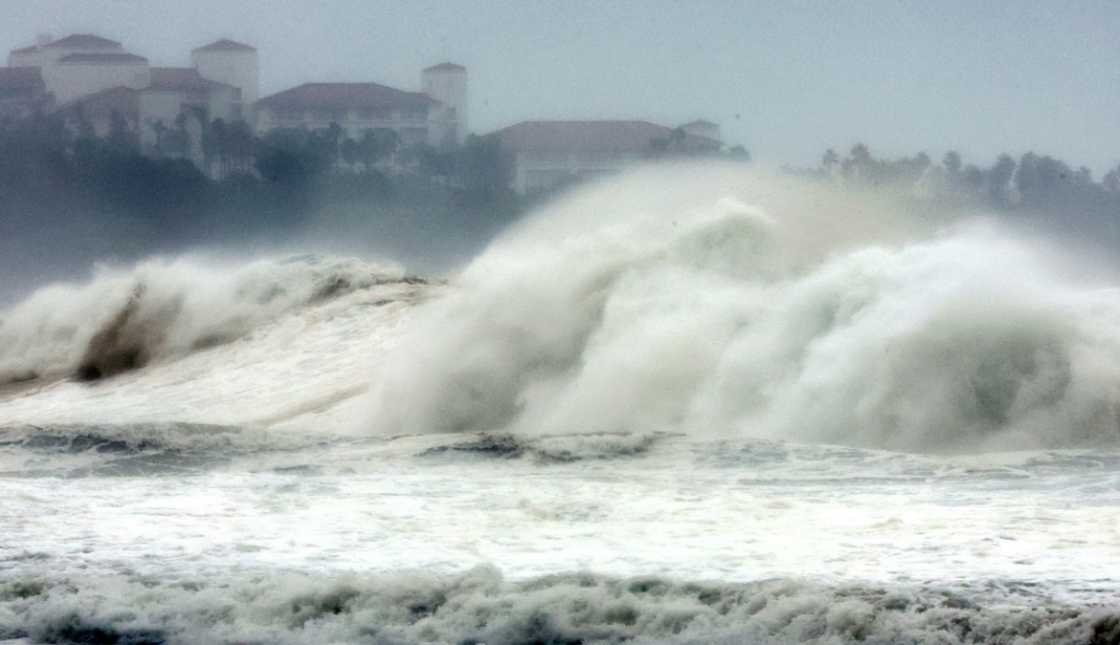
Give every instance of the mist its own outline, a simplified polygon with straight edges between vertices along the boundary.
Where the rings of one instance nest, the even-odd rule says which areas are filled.
[[[0,30],[0,260],[0,643],[283,643],[471,644],[932,643],[1067,645],[1120,643],[1120,472],[1120,95],[1119,3],[1096,0],[1074,4],[877,1],[858,3],[643,2],[192,0],[184,3],[45,0],[8,4]]]
[[[427,306],[393,359],[374,376],[373,402],[368,418],[380,432],[507,431],[532,434],[641,431],[804,440],[906,450],[1029,449],[1116,442],[1113,358],[1120,349],[1109,330],[1120,312],[1113,307],[1116,281],[1037,235],[1017,231],[985,213],[917,208],[901,196],[846,189],[738,167],[674,165],[650,169],[558,199],[509,231],[462,271],[446,297]],[[1086,273],[1098,275],[1096,284],[1083,286]]]

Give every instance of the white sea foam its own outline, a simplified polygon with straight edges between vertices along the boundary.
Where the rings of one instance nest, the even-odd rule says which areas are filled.
[[[399,268],[365,263],[355,260],[302,256],[277,260],[265,259],[241,263],[194,257],[148,260],[131,269],[101,267],[90,281],[84,284],[58,284],[41,289],[20,304],[0,313],[0,383],[66,375],[95,378],[237,338],[288,311],[356,289],[403,277]]]
[[[527,220],[446,286],[387,280],[375,266],[321,258],[215,266],[190,260],[151,262],[131,271],[109,272],[85,287],[50,288],[0,317],[5,378],[46,377],[0,389],[0,641],[121,643],[718,642],[1116,642],[1120,624],[1111,605],[1120,582],[1103,564],[1120,560],[1120,451],[1095,448],[1115,437],[1117,303],[1110,282],[1075,280],[1080,261],[1063,264],[1045,246],[988,223],[899,209],[899,202],[724,169],[675,168],[642,172],[579,194]],[[94,347],[126,349],[137,338],[148,365],[92,383],[48,377],[78,372]],[[1082,446],[1075,450],[940,455],[906,452],[1040,447]],[[376,385],[356,434],[342,433],[370,381]]]
[[[984,609],[962,595],[942,590],[886,589],[861,586],[830,588],[794,580],[774,580],[752,584],[680,582],[660,577],[621,579],[577,573],[509,582],[493,567],[479,567],[460,575],[442,576],[420,573],[373,577],[356,575],[316,577],[294,574],[210,580],[162,580],[83,576],[57,582],[32,578],[0,584],[0,636],[28,637],[37,642],[158,644],[165,643],[486,643],[494,645],[525,643],[845,643],[1009,643],[1035,644],[1110,643],[1120,636],[1120,615],[1110,609],[1074,607],[1026,608],[1012,606]]]
[[[1117,441],[1120,396],[1120,289],[1078,283],[1046,247],[985,219],[907,210],[905,202],[728,168],[670,167],[651,169],[588,189],[545,209],[506,235],[466,268],[448,295],[419,312],[408,336],[375,377],[367,425],[383,433],[477,430],[547,433],[636,431],[747,436],[924,451],[1082,446]]]

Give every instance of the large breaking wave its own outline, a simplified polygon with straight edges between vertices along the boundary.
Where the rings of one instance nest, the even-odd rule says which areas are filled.
[[[380,365],[372,391],[371,425],[383,432],[511,431],[516,433],[647,432],[719,433],[910,450],[1007,449],[1082,446],[1117,441],[1120,411],[1120,290],[1108,283],[1088,284],[1044,246],[980,218],[906,211],[897,201],[729,169],[671,168],[649,170],[578,193],[513,229],[463,271],[452,294],[427,306],[394,356]]]
[[[130,269],[101,268],[89,283],[53,285],[38,291],[25,301],[0,314],[0,383],[70,375],[87,380],[108,376],[158,360],[237,339],[263,323],[294,309],[345,293],[403,277],[400,269],[348,259],[300,256],[276,260],[266,259],[237,264],[202,258],[152,259]]]

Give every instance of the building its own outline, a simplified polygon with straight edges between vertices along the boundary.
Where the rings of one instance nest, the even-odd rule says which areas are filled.
[[[71,101],[58,107],[55,112],[62,117],[69,128],[75,132],[88,132],[98,137],[107,137],[113,129],[115,119],[125,126],[130,133],[139,134],[141,124],[139,106],[139,94],[137,90],[126,87],[113,87]]]
[[[201,77],[240,89],[240,103],[237,109],[246,121],[252,122],[255,105],[259,97],[259,64],[257,50],[251,46],[227,39],[222,39],[192,50],[192,65]]]
[[[12,114],[29,114],[42,105],[53,106],[73,129],[90,128],[96,135],[105,136],[115,123],[126,125],[136,137],[146,155],[188,157],[203,167],[205,161],[202,144],[204,129],[219,118],[228,123],[252,119],[252,108],[258,94],[258,57],[255,48],[225,38],[192,50],[192,67],[152,67],[146,58],[125,51],[119,42],[91,34],[76,34],[57,40],[42,35],[36,45],[13,50],[9,55],[9,68],[0,68],[0,109]]]
[[[150,85],[138,92],[138,118],[141,125],[140,140],[142,152],[156,156],[179,155],[189,157],[202,167],[205,161],[202,145],[203,133],[209,124],[219,119],[229,124],[241,120],[243,102],[241,89],[228,84],[204,78],[196,68],[152,68]],[[186,130],[186,150],[167,146],[165,133],[169,130]]]
[[[52,106],[52,100],[38,67],[2,67],[0,71],[0,120],[24,118],[38,112],[48,111]]]
[[[84,54],[125,53],[121,43],[91,34],[75,34],[56,40],[49,35],[45,34],[39,36],[35,45],[12,50],[9,55],[8,62],[9,67],[19,67],[26,66],[46,68],[51,66],[67,55]]]
[[[457,143],[462,143],[468,131],[468,110],[467,75],[466,68],[460,65],[448,62],[425,68],[422,73],[422,87],[425,94],[439,103],[434,120],[443,129],[436,133],[436,139],[452,139]]]
[[[676,129],[637,120],[595,120],[591,121],[525,121],[494,132],[503,149],[509,153],[513,162],[513,190],[522,194],[546,191],[579,179],[616,173],[633,164],[668,153],[692,154],[715,153],[723,146],[718,139],[696,133],[698,122]],[[712,135],[711,126],[698,130]],[[708,124],[715,127],[714,133],[718,138],[718,125]]]
[[[38,44],[12,51],[9,55],[9,66],[27,66],[39,68],[48,90],[58,105],[114,87],[142,88],[149,83],[147,59],[125,51],[119,42],[89,34],[75,34],[58,40],[41,37]]]
[[[257,103],[257,131],[262,134],[275,129],[287,128],[318,129],[337,124],[348,138],[358,139],[367,130],[392,130],[404,145],[424,144],[438,146],[461,142],[465,134],[467,119],[467,80],[465,67],[445,62],[422,71],[423,92],[405,91],[375,83],[307,83],[261,99]]]
[[[88,127],[96,136],[104,137],[112,130],[114,118],[136,135],[142,153],[152,156],[186,157],[203,167],[205,161],[202,146],[203,133],[208,125],[218,118],[230,123],[240,120],[241,95],[239,88],[203,78],[195,68],[150,67],[148,85],[139,89],[119,85],[79,97],[59,106],[57,111],[75,132]]]

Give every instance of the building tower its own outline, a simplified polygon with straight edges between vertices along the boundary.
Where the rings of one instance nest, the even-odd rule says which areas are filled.
[[[223,39],[192,50],[192,64],[203,78],[233,86],[241,90],[240,116],[251,125],[254,123],[254,107],[259,95],[259,68],[257,51],[253,47],[227,39]]]
[[[465,67],[448,62],[425,68],[422,73],[422,87],[425,94],[443,105],[443,114],[432,120],[443,123],[444,133],[440,139],[462,143],[468,131],[468,112],[467,71]]]

